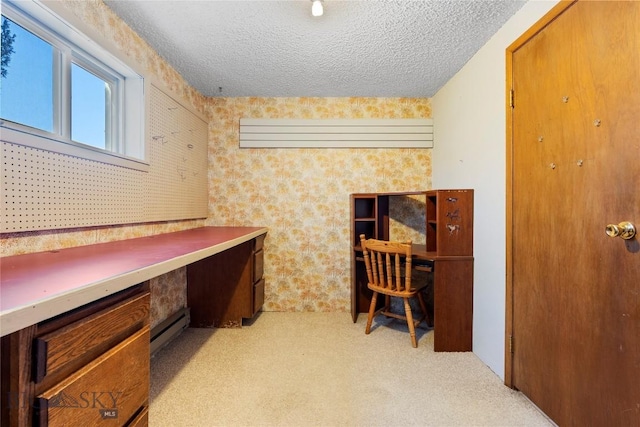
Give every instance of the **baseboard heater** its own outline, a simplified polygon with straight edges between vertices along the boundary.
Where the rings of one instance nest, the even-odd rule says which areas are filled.
[[[182,309],[170,316],[151,330],[151,335],[150,352],[152,357],[162,348],[189,326],[190,322],[190,310],[188,307]]]

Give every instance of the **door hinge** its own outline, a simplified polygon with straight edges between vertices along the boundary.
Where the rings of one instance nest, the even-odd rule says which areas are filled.
[[[510,354],[514,354],[514,338],[511,334],[509,337],[509,350]]]
[[[509,95],[509,99],[510,107],[513,108],[514,108],[514,91],[515,90],[511,89]]]

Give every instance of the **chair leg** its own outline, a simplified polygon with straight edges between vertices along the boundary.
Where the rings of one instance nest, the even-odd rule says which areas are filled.
[[[405,313],[409,330],[412,343],[413,347],[417,349],[417,343],[414,323],[412,314],[411,309],[408,298],[403,298],[404,302]]]
[[[420,305],[422,311],[424,316],[424,318],[428,326],[431,327],[433,326],[433,321],[427,310],[426,305],[424,301],[423,296],[421,292],[418,292],[417,295]]]
[[[366,327],[365,332],[365,334],[369,334],[372,322],[376,309],[378,293],[377,292],[373,292],[372,298],[368,315]]]

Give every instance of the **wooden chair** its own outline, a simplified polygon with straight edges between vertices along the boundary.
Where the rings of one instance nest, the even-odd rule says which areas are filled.
[[[360,237],[365,263],[368,280],[368,287],[373,293],[367,321],[365,333],[369,335],[373,318],[380,313],[386,316],[406,321],[408,326],[413,347],[417,347],[415,328],[423,319],[428,319],[427,309],[420,290],[427,286],[427,282],[414,285],[411,280],[412,270],[412,249],[411,242],[402,242],[384,241],[373,239],[366,239],[363,233]],[[391,297],[403,298],[405,315],[398,314],[391,312],[390,307]],[[417,296],[423,316],[414,321],[410,305],[409,299]],[[385,304],[381,309],[376,310],[378,293],[385,295]]]

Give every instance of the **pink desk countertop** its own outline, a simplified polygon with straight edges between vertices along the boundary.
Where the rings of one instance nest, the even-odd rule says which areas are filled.
[[[267,232],[265,227],[204,227],[188,230],[145,237],[79,247],[0,258],[0,331],[3,336],[127,288],[248,241]]]

